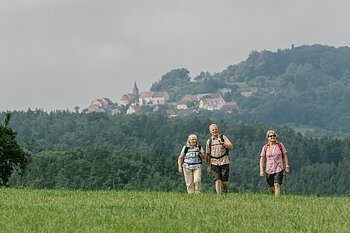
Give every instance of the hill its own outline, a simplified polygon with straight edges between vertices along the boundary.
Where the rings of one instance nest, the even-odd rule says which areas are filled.
[[[350,99],[350,47],[336,47],[317,45],[308,46],[304,45],[274,52],[268,51],[252,51],[246,60],[238,64],[228,66],[223,72],[212,74],[203,72],[192,79],[188,76],[189,72],[185,68],[172,70],[166,74],[151,86],[151,91],[165,91],[169,93],[171,100],[180,100],[185,94],[214,93],[223,88],[230,88],[232,93],[226,93],[224,97],[226,101],[234,101],[238,103],[240,111],[229,114],[203,113],[217,119],[217,117],[234,122],[248,122],[252,120],[267,124],[280,124],[289,125],[295,128],[321,129],[341,134],[350,134],[350,109],[349,105]],[[251,93],[247,98],[246,91]]]
[[[193,93],[214,92],[223,88],[230,88],[231,92],[224,96],[226,100],[235,100],[241,107],[241,112],[225,113],[218,111],[201,111],[197,114],[184,117],[169,118],[162,114],[118,115],[113,116],[105,113],[83,113],[65,111],[45,112],[41,110],[13,111],[10,125],[17,133],[17,141],[31,155],[27,169],[23,177],[13,176],[10,183],[11,187],[24,187],[58,189],[106,190],[110,189],[125,190],[185,191],[183,177],[177,174],[176,160],[181,148],[189,134],[196,133],[202,146],[209,136],[208,127],[213,121],[219,125],[220,132],[229,137],[235,146],[230,156],[231,164],[230,175],[230,192],[265,192],[265,182],[258,177],[258,157],[262,146],[265,142],[265,133],[270,127],[278,131],[279,139],[286,145],[290,159],[291,173],[285,186],[291,194],[350,195],[350,190],[348,185],[350,164],[350,138],[343,135],[349,134],[347,121],[349,114],[347,104],[349,80],[347,59],[349,49],[315,45],[295,48],[274,52],[264,51],[251,53],[246,61],[229,67],[221,73],[213,74],[203,73],[192,80],[185,69],[170,71],[151,87],[156,91],[167,90],[173,99],[180,98],[189,91]],[[297,127],[307,127],[313,129],[322,126],[327,135],[303,133],[293,130]],[[203,171],[203,192],[212,192],[213,185],[209,176]],[[329,68],[329,62],[323,62],[333,56],[335,59],[334,66],[336,70]],[[0,112],[0,122],[4,121],[5,112]],[[335,132],[339,133],[343,137],[335,137]],[[252,95],[241,95],[248,92]]]

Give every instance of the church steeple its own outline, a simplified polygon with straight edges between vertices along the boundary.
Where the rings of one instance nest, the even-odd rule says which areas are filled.
[[[136,81],[134,83],[133,94],[137,96],[139,96],[139,90],[137,86]]]

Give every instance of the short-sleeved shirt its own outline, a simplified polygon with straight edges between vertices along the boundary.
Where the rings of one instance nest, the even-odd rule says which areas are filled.
[[[188,147],[187,153],[185,155],[184,153],[186,146],[183,146],[181,153],[184,157],[184,160],[182,165],[184,168],[191,169],[197,169],[202,167],[202,160],[199,154],[200,153],[196,151],[196,146],[192,146]],[[203,149],[201,146],[200,150],[203,154]]]
[[[230,163],[229,158],[228,156],[222,156],[226,153],[228,153],[228,149],[224,147],[220,142],[219,144],[219,140],[221,141],[220,135],[218,138],[213,138],[212,136],[210,140],[209,138],[206,143],[206,153],[207,155],[210,154],[211,158],[210,164],[218,166],[221,166]],[[231,143],[228,138],[224,135],[223,134],[223,138],[225,142],[231,144]],[[210,146],[210,141],[211,143],[211,149]]]
[[[261,152],[260,156],[263,157],[265,157],[266,161],[266,173],[271,174],[277,173],[283,171],[284,168],[283,163],[282,153],[277,144],[278,143],[280,143],[284,154],[288,153],[285,147],[282,142],[278,142],[274,145],[265,144],[262,149]],[[266,156],[265,153],[265,147],[267,147],[266,150]]]

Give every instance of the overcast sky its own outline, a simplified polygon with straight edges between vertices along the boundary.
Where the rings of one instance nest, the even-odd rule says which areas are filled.
[[[94,99],[108,97],[114,102],[118,102],[123,93],[131,93],[135,80],[140,90],[149,90],[154,81],[159,81],[164,74],[176,68],[187,68],[190,72],[190,76],[194,77],[202,71],[212,73],[222,72],[228,65],[236,64],[246,59],[251,51],[271,50],[290,48],[292,44],[296,46],[317,44],[328,45],[336,47],[350,45],[349,14],[350,0],[243,0],[103,0],[0,0],[0,111],[15,110],[42,109],[46,111],[68,109],[72,111],[76,105],[81,109],[86,108]]]

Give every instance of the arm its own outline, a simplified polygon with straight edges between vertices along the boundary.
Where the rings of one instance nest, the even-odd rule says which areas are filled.
[[[289,163],[287,153],[285,153],[283,158],[284,162],[285,172],[287,175],[289,172]]]
[[[265,151],[265,147],[264,145],[260,153],[260,165],[259,163],[260,167],[260,177],[263,177],[264,175],[264,170],[265,156],[266,156]]]
[[[226,149],[231,150],[233,149],[233,145],[225,135],[224,136],[224,141],[223,145]]]
[[[182,170],[183,157],[182,153],[181,153],[178,158],[178,172],[181,173],[182,173],[183,169]]]
[[[202,149],[199,149],[198,145],[196,149],[198,153],[198,154],[202,160],[203,159],[205,158],[205,155]]]
[[[287,153],[287,151],[283,143],[279,143],[282,145],[283,156],[283,160],[284,164],[285,172],[287,175],[289,172],[289,163]]]
[[[264,165],[265,159],[263,155],[260,155],[260,177],[263,177],[264,175]]]
[[[209,174],[211,170],[210,168],[211,156],[210,158],[211,152],[211,148],[209,148],[209,140],[211,139],[208,139],[206,143],[206,151],[205,149],[206,153],[206,157],[205,155],[206,159],[206,163],[207,171]]]

